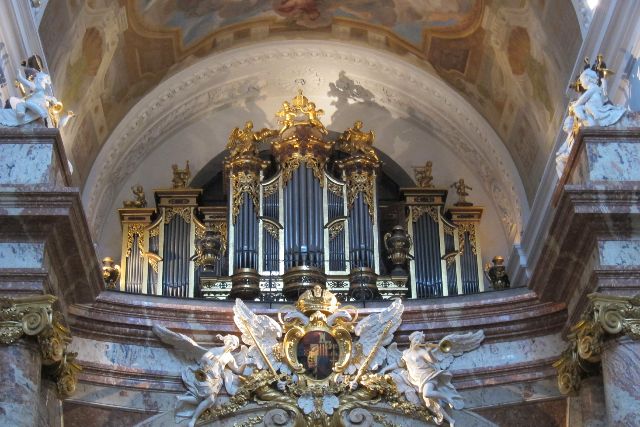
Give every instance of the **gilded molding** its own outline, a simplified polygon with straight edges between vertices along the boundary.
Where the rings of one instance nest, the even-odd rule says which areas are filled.
[[[418,220],[423,214],[427,213],[436,223],[439,222],[439,216],[438,212],[439,208],[436,206],[411,206],[412,218],[414,222]]]
[[[338,184],[328,180],[327,183],[327,189],[332,193],[337,196],[342,197],[344,196],[343,189],[343,185]]]
[[[167,224],[171,222],[176,215],[182,217],[186,223],[191,223],[191,207],[169,207],[171,208],[166,208],[164,216],[164,223]]]
[[[51,295],[34,296],[10,298],[4,297],[0,299],[0,344],[9,345],[14,343],[25,335],[36,337],[45,370],[56,383],[58,394],[61,399],[71,396],[75,390],[77,382],[77,374],[81,371],[81,367],[74,362],[77,354],[66,350],[72,339],[70,331],[64,324],[60,313],[54,312],[52,306],[58,298]]]
[[[590,366],[600,362],[604,346],[604,341],[607,336],[614,336],[625,335],[635,340],[640,340],[640,294],[633,297],[625,297],[605,295],[597,293],[593,293],[588,296],[590,303],[581,320],[573,326],[567,338],[569,342],[568,346],[562,354],[561,358],[552,365],[558,370],[558,386],[561,393],[566,394],[574,393],[579,390],[581,377],[590,371]]]
[[[138,235],[138,246],[141,258],[144,253],[143,239],[145,228],[145,224],[129,224],[127,227],[127,234],[126,257],[129,257],[131,254],[131,249],[133,245],[134,237],[136,235]]]
[[[260,178],[258,173],[251,171],[245,171],[241,170],[231,174],[232,192],[233,190],[232,201],[232,212],[233,222],[235,225],[243,199],[243,194],[247,193],[254,206],[255,213],[259,212],[259,195],[258,193]]]
[[[360,172],[354,171],[346,176],[347,194],[347,202],[350,211],[357,197],[358,193],[362,193],[364,201],[367,206],[372,222],[374,222],[374,182],[375,178],[373,173],[365,171]]]
[[[459,248],[459,252],[461,255],[464,251],[465,245],[465,233],[469,233],[469,239],[471,247],[472,253],[477,256],[477,244],[476,227],[474,223],[461,223],[457,225]]]

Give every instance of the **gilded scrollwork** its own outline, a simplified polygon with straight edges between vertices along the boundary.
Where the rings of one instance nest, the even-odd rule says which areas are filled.
[[[276,180],[266,185],[264,185],[263,190],[263,197],[267,198],[268,197],[276,193],[279,189],[279,185],[278,180]]]
[[[255,212],[259,212],[259,198],[258,189],[260,178],[258,173],[248,170],[241,170],[232,174],[231,179],[233,195],[232,196],[232,212],[233,222],[235,225],[243,200],[243,195],[246,193],[253,204]]]
[[[590,302],[580,321],[572,327],[571,332],[567,337],[568,345],[561,358],[552,365],[558,370],[558,388],[564,395],[579,391],[581,377],[588,373],[588,367],[600,362],[605,340],[608,336],[625,335],[636,340],[640,339],[640,294],[633,297],[622,297],[593,293],[588,296]]]
[[[337,196],[342,197],[344,197],[344,193],[343,191],[344,185],[339,184],[335,183],[328,179],[327,184],[328,182],[327,187],[328,191],[329,191]]]
[[[164,218],[164,223],[167,224],[171,222],[174,217],[178,216],[182,218],[185,222],[190,223],[191,221],[191,207],[171,207],[165,209]]]
[[[465,234],[468,233],[472,252],[475,255],[477,255],[477,247],[476,224],[469,222],[457,224],[457,228],[459,247],[459,252],[461,255],[464,251],[465,245]]]
[[[330,241],[334,239],[340,235],[340,233],[342,233],[344,229],[344,221],[337,221],[330,225],[328,229],[329,233],[329,239]]]
[[[303,164],[308,168],[312,169],[314,177],[315,177],[320,181],[321,187],[323,184],[323,178],[324,172],[323,172],[325,161],[317,158],[313,153],[309,152],[308,153],[293,156],[281,162],[283,185],[285,185],[290,181],[293,176],[293,173]]]
[[[134,224],[136,223],[127,225],[127,228],[126,257],[129,257],[131,254],[131,250],[136,234],[138,237],[138,245],[140,256],[142,257],[144,253],[144,245],[143,239],[145,228],[145,224]]]
[[[417,221],[420,217],[426,213],[430,216],[433,221],[439,222],[439,210],[438,206],[432,206],[426,205],[424,206],[411,206],[411,213],[413,221]]]
[[[57,298],[49,294],[36,296],[9,298],[0,298],[0,343],[5,345],[12,344],[24,336],[31,336],[37,339],[43,365],[57,385],[58,394],[60,398],[67,398],[74,392],[77,381],[77,375],[81,370],[80,366],[74,361],[77,354],[68,352],[67,348],[72,340],[70,331],[63,323],[62,315],[54,311],[52,306]]]
[[[367,205],[369,214],[373,223],[375,217],[374,214],[374,190],[375,178],[374,174],[366,171],[359,172],[355,171],[346,176],[347,196],[348,209],[351,210],[358,194],[361,193],[365,203]]]

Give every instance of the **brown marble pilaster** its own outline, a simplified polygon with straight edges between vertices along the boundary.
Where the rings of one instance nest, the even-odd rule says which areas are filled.
[[[41,378],[41,356],[37,342],[24,338],[10,345],[0,345],[0,426],[27,427],[38,426]]]
[[[606,410],[603,383],[602,377],[598,376],[592,376],[584,379],[581,384],[580,394],[579,399],[582,418],[582,427],[605,427],[605,414]]]
[[[626,427],[639,426],[640,422],[640,383],[640,342],[632,340],[625,336],[619,336],[606,342],[602,355],[602,370],[606,408],[606,426]]]

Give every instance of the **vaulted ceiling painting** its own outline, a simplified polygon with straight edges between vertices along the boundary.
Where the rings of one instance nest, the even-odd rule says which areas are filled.
[[[561,118],[565,85],[580,42],[580,30],[570,0],[237,0],[233,1],[201,0],[50,0],[40,28],[57,91],[70,109],[91,112],[82,116],[69,131],[68,149],[82,183],[106,139],[134,104],[161,81],[212,53],[266,40],[298,39],[337,40],[387,51],[397,55],[398,61],[408,61],[440,77],[453,87],[483,115],[504,142],[520,173],[529,199],[534,196],[536,187],[553,144],[553,133]]]

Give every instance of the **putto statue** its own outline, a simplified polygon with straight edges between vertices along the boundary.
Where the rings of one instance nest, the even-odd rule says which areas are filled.
[[[363,121],[358,120],[354,123],[353,127],[344,131],[338,141],[339,145],[338,148],[343,151],[351,155],[362,154],[366,157],[375,162],[380,162],[377,154],[372,146],[375,138],[374,131],[364,132],[361,130],[363,126]]]
[[[424,188],[434,188],[434,185],[432,183],[433,179],[432,172],[432,168],[433,164],[432,161],[427,161],[424,167],[414,167],[414,173],[416,181],[419,187]]]
[[[460,178],[459,180],[453,183],[450,187],[455,188],[458,196],[458,201],[453,206],[471,206],[474,204],[467,201],[466,198],[470,194],[466,190],[472,190],[471,186],[466,185],[464,179]]]
[[[216,421],[231,425],[238,410],[246,405],[257,404],[253,410],[268,412],[281,408],[277,425],[352,425],[343,421],[355,417],[382,418],[391,413],[407,422],[441,425],[445,420],[453,427],[455,418],[444,408],[462,409],[465,403],[451,382],[452,374],[447,370],[455,357],[477,348],[485,337],[482,331],[448,335],[437,343],[427,343],[423,331],[411,333],[409,349],[400,350],[394,340],[394,334],[402,323],[403,304],[398,298],[385,309],[359,320],[357,308],[350,306],[342,307],[333,293],[317,285],[302,294],[295,306],[283,306],[278,313],[278,322],[268,316],[254,314],[239,298],[234,308],[234,321],[241,334],[240,340],[232,334],[222,338],[224,346],[206,350],[187,336],[173,332],[159,325],[152,326],[154,333],[186,360],[182,378],[188,392],[179,398],[176,419],[188,417],[192,427],[195,423]]]
[[[132,190],[134,196],[134,200],[125,200],[122,205],[126,208],[145,208],[147,205],[146,197],[144,192],[144,188],[140,185],[135,185],[131,187],[131,192]]]
[[[324,115],[324,111],[316,107],[315,103],[309,101],[307,97],[303,95],[302,90],[299,90],[297,95],[293,98],[291,103],[284,101],[282,108],[276,115],[281,126],[279,133],[281,134],[290,128],[299,125],[310,125],[326,135],[328,132],[319,119],[320,116]]]
[[[189,180],[191,176],[190,172],[189,161],[187,161],[184,169],[180,169],[177,164],[173,164],[172,167],[173,176],[172,180],[173,188],[186,188]]]
[[[253,122],[248,120],[242,130],[238,127],[234,128],[229,137],[228,142],[226,147],[230,153],[229,157],[233,159],[242,156],[259,156],[257,145],[266,138],[276,136],[279,132],[266,128],[264,128],[258,132],[253,131]]]
[[[8,127],[18,127],[39,120],[45,125],[61,128],[65,126],[71,118],[75,116],[71,111],[62,116],[63,106],[55,97],[50,95],[51,79],[47,73],[43,72],[39,61],[34,60],[35,56],[28,60],[29,68],[24,69],[17,68],[17,85],[24,93],[22,98],[10,98],[11,109],[0,109],[0,125]],[[30,78],[24,78],[25,73]]]

